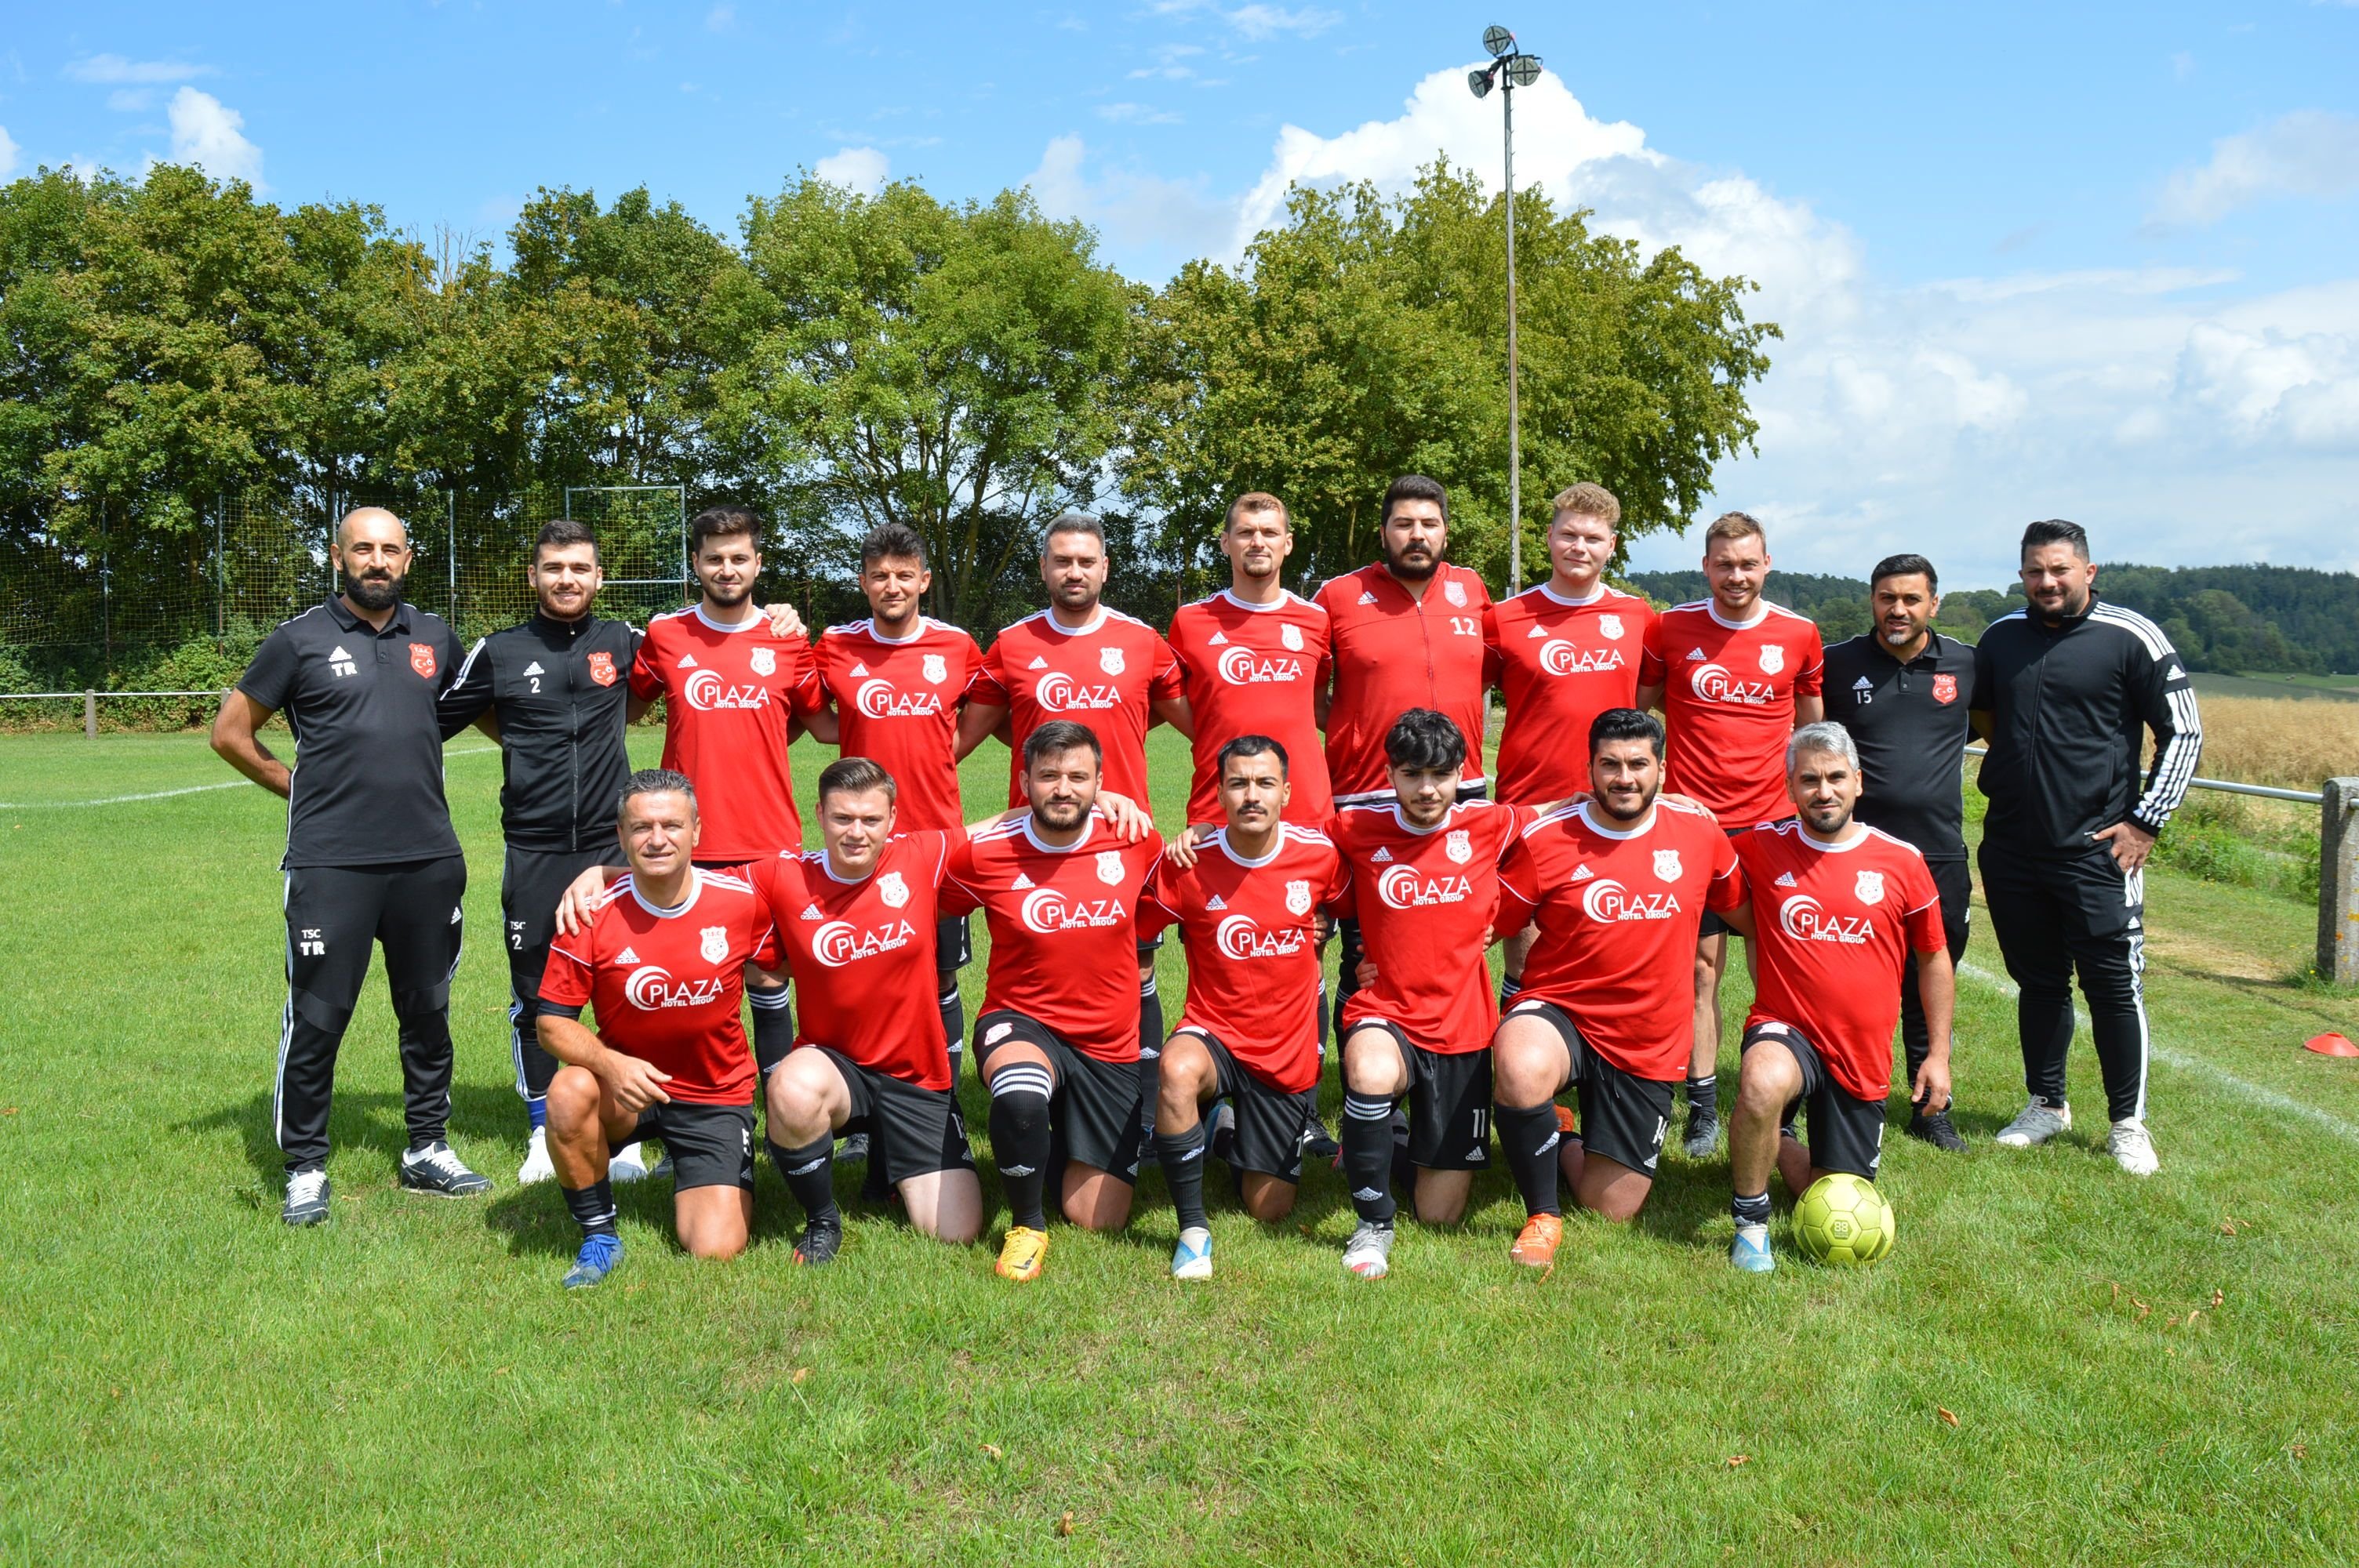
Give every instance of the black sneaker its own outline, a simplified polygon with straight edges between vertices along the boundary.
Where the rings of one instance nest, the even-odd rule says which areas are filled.
[[[1691,1160],[1705,1160],[1714,1152],[1720,1140],[1721,1123],[1715,1108],[1690,1107],[1683,1141],[1686,1155]]]
[[[866,1162],[869,1157],[871,1143],[870,1135],[864,1131],[853,1133],[842,1139],[835,1148],[833,1157],[839,1162]]]
[[[793,1261],[799,1265],[820,1266],[831,1262],[838,1255],[844,1235],[839,1219],[823,1222],[814,1222],[806,1227],[793,1252]]]
[[[1314,1109],[1308,1119],[1302,1132],[1301,1151],[1307,1159],[1331,1162],[1340,1155],[1340,1144]]]
[[[288,1178],[282,1215],[282,1221],[288,1226],[307,1227],[325,1222],[330,1217],[331,1188],[323,1170],[307,1170],[295,1173]]]
[[[1947,1152],[1964,1152],[1967,1146],[1964,1140],[1955,1130],[1949,1112],[1945,1110],[1932,1113],[1913,1112],[1906,1130],[1908,1135],[1928,1142]]]
[[[466,1167],[445,1142],[439,1141],[425,1148],[407,1151],[400,1160],[399,1184],[407,1190],[453,1197],[480,1195],[493,1190],[490,1180]]]

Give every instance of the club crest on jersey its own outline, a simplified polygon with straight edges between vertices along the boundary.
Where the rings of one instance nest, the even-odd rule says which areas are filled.
[[[614,685],[619,677],[611,652],[596,651],[588,654],[588,671],[593,683],[603,687]]]
[[[1102,646],[1099,651],[1099,664],[1103,672],[1111,676],[1118,676],[1124,673],[1125,666],[1123,649],[1114,646]]]
[[[1302,652],[1305,645],[1303,637],[1299,628],[1288,623],[1280,626],[1280,638],[1282,645],[1290,652]]]
[[[1667,881],[1676,881],[1681,876],[1682,869],[1680,850],[1674,849],[1658,849],[1653,852],[1653,863],[1655,873],[1658,879]]]
[[[1125,879],[1125,870],[1122,855],[1118,850],[1100,851],[1095,858],[1096,874],[1101,881],[1109,885],[1120,885]]]
[[[775,651],[767,646],[757,646],[750,652],[750,665],[756,675],[766,677],[774,674],[776,669]]]
[[[1938,704],[1948,705],[1955,701],[1957,695],[1957,680],[1953,674],[1943,673],[1934,675],[1931,684],[1931,696]]]
[[[1463,608],[1468,601],[1463,585],[1454,580],[1444,583],[1444,594],[1449,602],[1455,607]]]
[[[1766,643],[1759,650],[1759,666],[1765,674],[1777,674],[1784,666],[1784,650],[1781,644]]]
[[[1874,905],[1881,903],[1885,895],[1884,875],[1880,871],[1863,870],[1857,872],[1854,886],[1855,896],[1863,903]]]
[[[930,684],[940,685],[947,680],[947,665],[945,656],[936,654],[924,654],[922,657],[922,677]]]
[[[706,962],[718,963],[727,956],[729,946],[727,927],[723,926],[701,928],[700,932],[700,955]]]
[[[1288,881],[1286,887],[1286,904],[1289,912],[1298,916],[1307,914],[1312,907],[1312,898],[1310,883],[1307,880]]]
[[[409,646],[409,662],[414,671],[422,677],[430,679],[435,676],[437,665],[435,652],[431,644],[413,642]]]
[[[885,873],[877,881],[880,900],[889,907],[897,909],[906,906],[910,897],[909,890],[901,873],[897,871]]]
[[[1614,613],[1604,613],[1596,618],[1600,633],[1608,640],[1619,641],[1625,633],[1624,624],[1620,615]]]
[[[1472,846],[1470,829],[1453,829],[1447,834],[1444,847],[1447,857],[1455,864],[1463,865],[1472,860],[1473,853]]]

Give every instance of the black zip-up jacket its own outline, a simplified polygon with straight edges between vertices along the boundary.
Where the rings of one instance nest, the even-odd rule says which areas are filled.
[[[569,623],[536,613],[528,622],[491,634],[475,643],[437,706],[445,739],[473,724],[487,709],[495,715],[503,753],[502,820],[507,844],[527,850],[580,850],[614,845],[616,803],[629,770],[625,737],[629,674],[640,634],[628,622],[591,616]]]
[[[2026,853],[2058,856],[2087,854],[2093,847],[2092,833],[2126,819],[2157,836],[2183,799],[2200,756],[2201,734],[2195,696],[2184,665],[2159,628],[2142,615],[2095,599],[2084,613],[2051,627],[2034,612],[2020,609],[1988,626],[1976,647],[1973,709],[1990,714],[1992,738],[1977,783],[1989,802],[1985,834]],[[2140,779],[2140,755],[2146,730],[2157,737],[2154,762]]]

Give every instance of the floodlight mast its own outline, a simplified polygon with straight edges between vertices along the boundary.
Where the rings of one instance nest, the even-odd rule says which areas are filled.
[[[1520,52],[1514,32],[1500,25],[1486,28],[1482,42],[1494,59],[1490,67],[1469,72],[1469,88],[1478,99],[1487,96],[1495,81],[1502,92],[1505,127],[1505,189],[1508,385],[1510,430],[1509,477],[1510,502],[1509,594],[1522,590],[1521,551],[1519,401],[1515,229],[1516,188],[1513,174],[1513,92],[1516,86],[1529,86],[1538,81],[1542,62],[1538,57]]]

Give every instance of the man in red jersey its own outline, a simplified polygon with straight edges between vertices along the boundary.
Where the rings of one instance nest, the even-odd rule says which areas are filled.
[[[916,1229],[960,1246],[976,1239],[982,1218],[980,1185],[955,1098],[955,1081],[937,1012],[926,1005],[925,979],[932,973],[939,893],[951,848],[967,840],[963,827],[899,832],[897,780],[871,758],[846,755],[822,770],[818,784],[821,851],[776,857],[753,867],[754,883],[773,915],[800,1005],[796,1047],[765,1082],[770,1157],[809,1218],[796,1261],[823,1265],[840,1249],[843,1228],[833,1199],[832,1143],[838,1132],[867,1132],[869,1166],[897,1188]]]
[[[1012,1216],[995,1271],[1018,1282],[1038,1277],[1048,1247],[1044,1195],[1049,1167],[1061,1165],[1060,1208],[1069,1221],[1097,1231],[1120,1228],[1129,1218],[1141,1132],[1138,1018],[1130,1000],[1128,960],[1137,950],[1136,903],[1163,846],[1154,833],[1125,843],[1095,813],[1101,773],[1100,742],[1087,726],[1056,719],[1036,727],[1024,744],[1028,811],[952,850],[941,903],[951,913],[984,909],[992,946],[973,1049],[991,1098],[989,1134]]]
[[[1791,815],[1784,783],[1783,751],[1792,730],[1823,719],[1821,643],[1815,623],[1759,597],[1772,565],[1761,524],[1747,514],[1732,511],[1707,528],[1702,569],[1712,588],[1711,598],[1669,610],[1647,630],[1636,708],[1662,708],[1669,730],[1666,787],[1704,806],[1730,835]],[[1691,1160],[1710,1156],[1719,1139],[1715,1071],[1721,1042],[1720,980],[1726,960],[1725,926],[1707,913],[1693,965],[1693,1035],[1686,1087],[1690,1108],[1683,1146]]]
[[[641,701],[666,698],[666,731],[661,763],[697,783],[705,828],[699,844],[699,864],[713,867],[739,865],[801,847],[802,828],[794,799],[788,753],[792,712],[816,705],[819,687],[805,637],[780,635],[753,600],[761,567],[758,519],[746,508],[723,505],[701,512],[690,523],[691,557],[701,593],[697,604],[651,620],[633,662],[628,684]],[[756,1058],[764,1072],[783,1057],[793,1038],[787,986],[774,976],[748,976]]]
[[[1499,749],[1495,798],[1530,806],[1568,797],[1589,789],[1587,738],[1597,714],[1635,704],[1645,634],[1656,616],[1650,602],[1605,585],[1602,575],[1616,551],[1620,504],[1610,490],[1582,481],[1557,494],[1547,540],[1551,579],[1490,608],[1484,614],[1485,681],[1505,696],[1506,716]],[[1506,937],[1500,1006],[1511,1005],[1533,935],[1528,929]]]
[[[1879,1162],[1900,989],[1913,953],[1930,1045],[1910,1087],[1913,1103],[1936,1109],[1948,1105],[1954,977],[1936,882],[1921,854],[1908,843],[1854,820],[1863,782],[1854,741],[1842,725],[1828,721],[1797,730],[1788,744],[1788,778],[1797,820],[1757,828],[1734,841],[1752,895],[1759,984],[1746,1022],[1732,1135],[1733,1265],[1744,1271],[1770,1271],[1768,1177],[1774,1165],[1794,1195],[1831,1171],[1875,1180]],[[1794,1139],[1788,1119],[1799,1104],[1810,1118],[1808,1147]]]
[[[982,653],[966,631],[921,614],[920,606],[931,579],[921,538],[907,525],[887,523],[872,531],[863,544],[860,584],[873,612],[868,620],[828,628],[816,646],[816,664],[828,707],[800,719],[821,742],[839,745],[842,757],[865,757],[879,763],[897,786],[895,819],[900,831],[954,831],[962,827],[959,728],[961,712],[982,661]],[[972,957],[969,921],[962,916],[942,918],[935,935],[937,1005],[955,1083],[965,1032],[957,973]]]
[[[658,769],[632,773],[618,803],[618,836],[631,872],[599,894],[586,926],[553,940],[536,1022],[541,1045],[561,1063],[548,1094],[550,1154],[569,1207],[584,1231],[583,1243],[563,1282],[568,1289],[596,1285],[623,1260],[607,1165],[610,1152],[647,1137],[664,1140],[676,1173],[675,1224],[682,1247],[695,1257],[733,1258],[745,1247],[752,1215],[754,1066],[740,1018],[741,979],[747,966],[776,963],[776,936],[753,886],[734,874],[692,865],[701,828],[694,785],[676,771]],[[596,1015],[596,1033],[579,1022],[585,1005]]]
[[[1237,1173],[1244,1205],[1258,1220],[1274,1223],[1292,1211],[1300,1178],[1304,1130],[1313,1112],[1320,1067],[1318,997],[1324,907],[1341,899],[1351,881],[1334,845],[1324,834],[1283,821],[1290,793],[1288,752],[1275,738],[1247,733],[1226,741],[1217,760],[1226,826],[1198,845],[1178,845],[1148,886],[1138,910],[1142,930],[1179,925],[1189,956],[1189,986],[1180,1021],[1164,1046],[1155,1136],[1180,1229],[1170,1270],[1175,1279],[1205,1279],[1212,1274],[1212,1242],[1201,1190],[1207,1139],[1201,1108],[1217,1097],[1234,1108],[1234,1138],[1223,1156]]]
[[[1145,734],[1157,722],[1169,723],[1186,736],[1193,728],[1181,669],[1169,644],[1147,624],[1101,603],[1109,565],[1103,524],[1093,514],[1068,512],[1050,523],[1040,563],[1050,607],[1004,629],[985,654],[959,730],[962,757],[1007,721],[1011,752],[1009,804],[1022,806],[1028,800],[1024,755],[1029,736],[1042,724],[1061,719],[1084,724],[1097,738],[1103,755],[1103,786],[1150,808]],[[1164,1028],[1154,965],[1159,936],[1136,954],[1140,1037],[1159,1041]]]
[[[1408,1149],[1418,1217],[1426,1224],[1454,1224],[1463,1214],[1474,1171],[1487,1166],[1491,1081],[1490,1041],[1497,1014],[1485,957],[1499,898],[1497,860],[1531,810],[1457,798],[1467,752],[1460,726],[1433,708],[1413,708],[1397,719],[1386,741],[1394,799],[1343,809],[1331,831],[1353,879],[1342,908],[1361,923],[1372,972],[1343,1005],[1342,1163],[1360,1221],[1343,1256],[1346,1271],[1371,1280],[1386,1275],[1394,1234],[1394,1125],[1400,1100],[1409,1099]]]
[[[1502,929],[1538,925],[1517,1002],[1503,1017],[1495,1036],[1496,1119],[1503,1150],[1527,1206],[1527,1218],[1510,1251],[1516,1263],[1551,1268],[1563,1228],[1557,1185],[1560,1164],[1582,1206],[1618,1222],[1635,1217],[1649,1192],[1690,1044],[1688,1006],[1698,925],[1708,908],[1743,923],[1744,881],[1730,841],[1703,810],[1662,795],[1664,727],[1649,714],[1624,708],[1599,715],[1590,730],[1591,799],[1545,814],[1523,831],[1500,865]],[[1570,1085],[1580,1091],[1579,1136],[1566,1137],[1552,1099]]]

